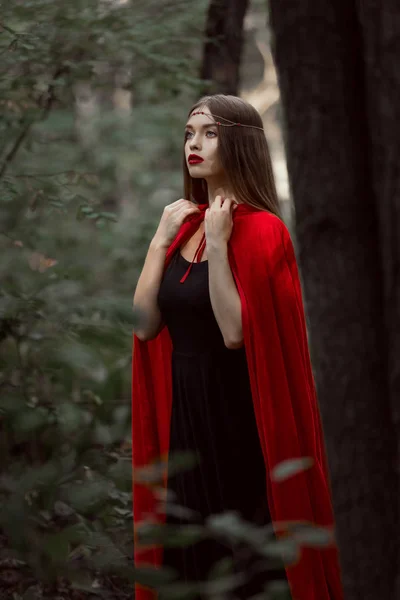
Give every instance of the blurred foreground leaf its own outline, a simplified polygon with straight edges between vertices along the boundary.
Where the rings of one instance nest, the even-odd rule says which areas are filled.
[[[271,477],[274,481],[278,482],[283,481],[300,473],[312,467],[313,465],[313,458],[303,457],[305,458],[290,459],[282,462],[275,467],[271,473]]]

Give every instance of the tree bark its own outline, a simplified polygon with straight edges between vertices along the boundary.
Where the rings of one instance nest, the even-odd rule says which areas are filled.
[[[203,52],[203,58],[201,70],[201,78],[211,82],[205,85],[203,91],[207,94],[221,93],[226,94],[238,95],[240,75],[240,69],[243,40],[243,26],[249,0],[210,0],[206,25],[206,39]]]
[[[395,428],[391,415],[390,389],[393,385],[388,377],[388,357],[392,347],[399,343],[399,334],[390,336],[384,311],[388,304],[388,289],[399,300],[399,271],[397,262],[397,282],[383,267],[381,242],[388,214],[379,221],[378,214],[384,209],[377,203],[383,175],[372,168],[378,147],[387,142],[379,137],[379,143],[371,144],[371,121],[375,120],[366,88],[373,89],[365,61],[365,36],[354,1],[321,0],[317,3],[270,0],[271,21],[274,33],[274,53],[285,115],[288,166],[296,213],[296,235],[310,329],[312,355],[330,468],[338,540],[346,600],[395,598],[398,545],[397,539],[398,489]],[[383,109],[386,105],[385,97],[378,100]],[[374,131],[380,130],[379,122],[373,122]],[[375,94],[380,94],[383,88],[375,86]]]
[[[363,30],[369,135],[371,150],[371,171],[379,221],[380,239],[380,254],[382,263],[383,279],[385,324],[388,344],[387,352],[388,360],[388,382],[393,421],[396,430],[397,448],[397,465],[400,465],[400,261],[400,86],[400,7],[397,1],[389,0],[382,4],[369,0],[365,0],[358,8],[359,19]],[[395,598],[400,597],[400,556],[398,556],[396,591]],[[398,503],[400,498],[397,492]]]

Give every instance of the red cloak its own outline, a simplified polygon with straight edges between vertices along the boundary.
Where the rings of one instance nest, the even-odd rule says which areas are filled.
[[[234,224],[228,248],[229,262],[241,301],[243,334],[257,425],[266,468],[267,494],[272,520],[276,523],[284,521],[304,521],[333,528],[333,516],[323,437],[310,361],[300,282],[293,246],[289,233],[283,222],[271,213],[240,204],[232,215]],[[168,455],[170,414],[172,398],[171,373],[171,358],[172,344],[168,331],[165,327],[153,341],[142,342],[134,335],[132,374],[132,433],[134,470]],[[293,600],[339,600],[343,597],[336,547],[320,549],[303,548],[299,562],[286,568]],[[160,521],[161,517],[154,515],[155,500],[151,490],[133,479],[134,525],[149,517]],[[270,475],[274,467],[283,460],[311,456],[314,466],[282,482],[272,481]],[[176,250],[198,229],[207,205],[201,205],[201,212],[183,225],[167,253],[165,268]],[[135,542],[135,567],[161,565],[162,548],[141,549]],[[136,585],[136,600],[149,600],[157,597],[152,591]]]

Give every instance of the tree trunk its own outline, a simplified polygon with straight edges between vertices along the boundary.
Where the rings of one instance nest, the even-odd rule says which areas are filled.
[[[218,93],[238,95],[241,58],[243,42],[243,24],[249,0],[210,0],[206,26],[206,39],[204,47],[201,77],[211,83],[204,85],[204,93],[211,94]]]
[[[364,33],[364,47],[369,134],[371,147],[371,170],[380,226],[380,253],[383,270],[385,323],[388,346],[387,350],[388,362],[388,380],[393,422],[396,430],[397,448],[397,465],[400,465],[400,261],[400,166],[399,162],[400,148],[400,8],[398,1],[390,0],[382,4],[369,0],[365,0],[359,8],[359,17]],[[400,597],[400,554],[398,558],[396,599]],[[400,497],[397,493],[398,503]]]
[[[274,33],[274,52],[285,113],[288,165],[296,213],[296,231],[307,313],[310,319],[311,348],[327,448],[346,600],[395,598],[395,581],[397,569],[397,514],[398,492],[395,427],[392,421],[388,373],[388,352],[400,341],[399,332],[389,344],[384,310],[388,304],[389,278],[382,264],[382,248],[380,243],[388,214],[379,222],[378,215],[383,209],[378,204],[382,173],[375,175],[372,167],[379,144],[371,144],[371,124],[379,132],[379,123],[374,121],[366,91],[369,75],[364,56],[365,36],[354,3],[322,0],[318,3],[270,0],[271,20]],[[399,294],[399,270],[397,262],[397,287],[390,287],[391,294]],[[381,94],[382,87],[374,87],[374,94]],[[386,98],[376,100],[385,108]],[[381,147],[387,142],[379,138]]]

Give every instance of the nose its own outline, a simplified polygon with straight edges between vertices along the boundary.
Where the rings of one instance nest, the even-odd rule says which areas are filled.
[[[190,150],[199,150],[200,148],[200,144],[198,134],[194,134],[193,138],[190,141],[190,145],[189,143]]]

